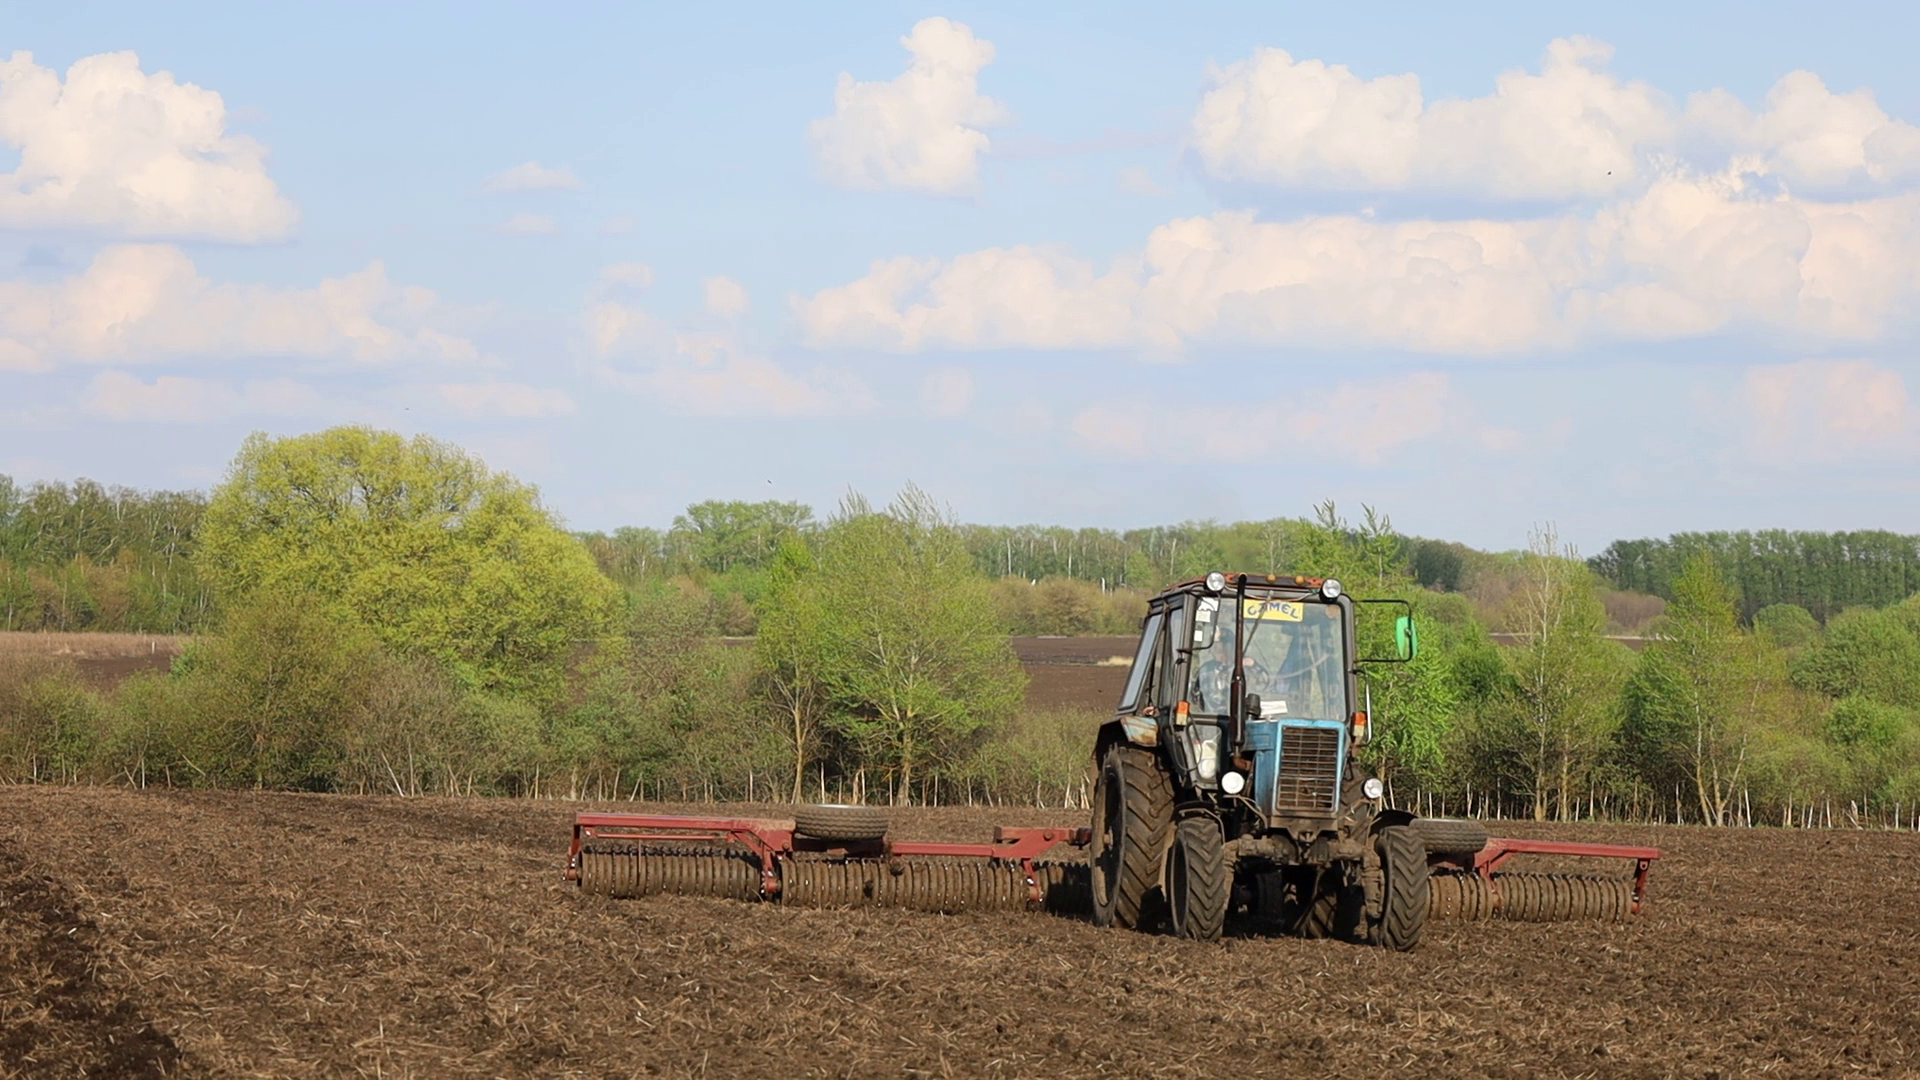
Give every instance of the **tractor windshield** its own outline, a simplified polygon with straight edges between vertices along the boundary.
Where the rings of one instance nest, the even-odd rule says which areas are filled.
[[[1260,695],[1262,716],[1269,718],[1345,719],[1349,710],[1345,697],[1345,658],[1340,606],[1335,603],[1249,598],[1239,621],[1247,640],[1242,656],[1245,691]],[[1193,675],[1188,697],[1191,714],[1226,717],[1229,709],[1236,618],[1231,597],[1201,598],[1201,605],[1215,604],[1213,612],[1197,612],[1196,626],[1209,615],[1219,624],[1210,647],[1194,649],[1191,668]]]

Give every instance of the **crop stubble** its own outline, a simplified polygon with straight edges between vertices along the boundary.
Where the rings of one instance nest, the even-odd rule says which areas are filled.
[[[580,896],[558,878],[572,803],[13,788],[0,790],[0,1070],[30,1075],[906,1075],[1589,1075],[1593,1076],[1898,1075],[1920,1072],[1920,839],[1911,834],[1512,825],[1498,831],[1663,845],[1648,916],[1632,924],[1433,924],[1421,949],[1407,955],[1322,941],[1247,937],[1206,945],[1112,931],[1053,916],[809,910],[672,896],[620,902]],[[895,832],[927,839],[980,837],[991,824],[1079,823],[1077,814],[953,808],[902,811]]]

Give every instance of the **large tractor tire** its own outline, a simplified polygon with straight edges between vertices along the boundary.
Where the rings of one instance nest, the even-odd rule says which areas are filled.
[[[1231,894],[1232,873],[1219,820],[1208,814],[1195,814],[1176,821],[1172,843],[1166,855],[1165,888],[1171,926],[1175,936],[1204,941],[1218,941],[1223,931]]]
[[[1443,855],[1475,854],[1486,846],[1489,836],[1485,828],[1477,822],[1457,819],[1433,818],[1418,818],[1411,823],[1411,827],[1420,837],[1429,853]]]
[[[1117,742],[1105,752],[1096,784],[1092,843],[1089,855],[1094,921],[1097,925],[1147,929],[1157,923],[1164,911],[1164,897],[1160,890],[1163,862],[1172,826],[1173,796],[1170,781],[1153,751]]]
[[[888,832],[888,811],[882,807],[829,804],[818,804],[794,807],[795,833],[827,841],[865,841],[883,839]]]
[[[1367,897],[1368,930],[1367,940],[1374,944],[1402,951],[1412,950],[1418,943],[1430,910],[1431,898],[1426,846],[1417,831],[1405,826],[1391,826],[1378,831],[1375,838],[1375,849],[1379,862],[1378,874],[1368,874],[1368,886],[1379,890],[1378,897]]]

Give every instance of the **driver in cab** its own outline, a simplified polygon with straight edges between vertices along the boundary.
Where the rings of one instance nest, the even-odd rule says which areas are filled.
[[[1294,680],[1286,674],[1293,636],[1285,623],[1250,620],[1246,623],[1247,647],[1241,659],[1244,692],[1260,696],[1262,717],[1287,712],[1286,702]],[[1207,660],[1203,662],[1196,673],[1192,703],[1196,711],[1225,715],[1232,693],[1230,667],[1234,653],[1235,626],[1231,616],[1221,619]]]

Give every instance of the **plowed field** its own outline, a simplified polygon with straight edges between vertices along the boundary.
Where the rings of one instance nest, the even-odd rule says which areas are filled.
[[[1648,913],[1636,924],[1434,924],[1418,952],[1395,954],[1326,941],[1248,938],[1201,946],[1046,916],[804,910],[688,898],[584,899],[559,880],[571,804],[14,788],[0,790],[0,1075],[1036,1076],[1574,1076],[1915,1075],[1920,1064],[1920,838],[1912,834],[1576,827],[1552,835],[1663,845]],[[947,809],[902,812],[895,833],[926,838],[980,837],[991,824],[1074,823],[1078,815]]]

